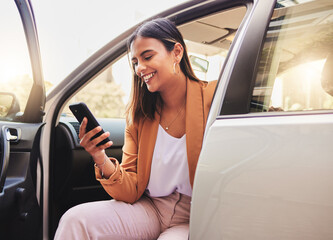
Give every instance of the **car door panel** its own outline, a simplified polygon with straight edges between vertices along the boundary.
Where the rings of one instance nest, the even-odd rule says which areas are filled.
[[[53,217],[50,222],[52,236],[57,228],[59,219],[67,209],[78,204],[87,202],[112,199],[105,191],[99,182],[96,180],[94,170],[94,163],[90,155],[80,146],[78,136],[79,128],[79,124],[75,118],[71,117],[62,117],[55,131],[55,140],[54,145],[55,151],[52,162],[56,163],[52,167],[52,172],[50,181],[54,188],[50,195],[53,205],[51,212]],[[117,158],[121,163],[122,153],[122,148],[124,140],[125,119],[97,119],[105,131],[109,131],[111,135],[110,138],[114,143],[110,148],[106,149],[106,155]]]
[[[12,70],[14,75],[8,78],[4,77],[2,85],[2,95],[13,96],[12,106],[15,105],[14,112],[10,112],[11,116],[1,115],[0,124],[1,133],[0,162],[1,174],[0,179],[0,239],[41,239],[42,235],[42,214],[39,202],[39,193],[37,196],[39,185],[42,181],[37,175],[37,165],[40,160],[40,151],[39,138],[41,130],[43,126],[42,119],[45,100],[45,95],[43,77],[41,66],[38,40],[37,33],[33,11],[29,0],[16,0],[11,2],[5,1],[1,3],[4,11],[8,10],[8,14],[2,14],[1,18],[8,17],[8,21],[2,22],[1,31],[5,33],[2,36],[1,44],[9,49],[2,57],[2,60],[7,57],[6,61],[0,61],[5,70]],[[19,56],[17,52],[24,52]],[[1,102],[1,107],[3,107],[4,102]],[[10,65],[13,61],[15,65]],[[20,108],[20,104],[25,107]],[[23,55],[24,60],[21,61]]]
[[[333,136],[333,114],[317,114],[307,114],[296,116],[276,116],[232,118],[221,118],[215,121],[207,133],[207,140],[202,150],[201,160],[198,165],[199,171],[197,172],[195,186],[201,189],[200,195],[193,195],[196,209],[193,215],[194,219],[199,219],[196,214],[200,215],[200,227],[204,231],[196,232],[196,239],[217,239],[222,236],[230,236],[225,239],[266,239],[274,236],[274,239],[329,239],[333,232],[330,226],[333,221],[333,193],[327,190],[332,188],[333,182],[331,175],[333,168],[331,140]],[[206,199],[211,199],[208,205]]]
[[[36,151],[39,151],[38,143],[34,145],[35,136],[37,136],[42,124],[1,123],[0,126],[3,130],[0,137],[2,142],[6,142],[2,145],[1,149],[2,163],[3,161],[4,150],[11,151],[6,154],[8,158],[7,170],[5,174],[5,179],[4,186],[0,194],[0,239],[37,239],[41,237],[41,212],[36,194],[36,180],[31,173],[31,169],[35,169],[34,164],[37,164],[36,155],[32,154]],[[4,133],[5,133],[4,128],[16,129],[20,129],[21,135],[17,142],[8,142]]]
[[[57,150],[54,159],[57,163],[55,166],[55,182],[56,186],[55,189],[66,189],[72,191],[71,198],[73,199],[66,203],[69,203],[73,206],[79,203],[87,202],[93,200],[100,200],[111,197],[105,194],[100,184],[95,178],[93,167],[94,164],[90,154],[85,151],[84,148],[79,145],[78,132],[78,128],[75,129],[72,124],[77,127],[79,125],[73,118],[71,122],[62,122],[57,126],[55,147]],[[122,153],[123,139],[125,120],[115,120],[111,119],[102,121],[101,125],[105,131],[110,131],[112,140],[114,143],[110,148],[106,149],[106,155],[117,158],[121,163]],[[57,192],[55,195],[64,196],[61,192]],[[100,191],[104,193],[96,195],[96,193]],[[95,194],[89,194],[89,192],[95,192]],[[80,197],[75,196],[80,194]]]

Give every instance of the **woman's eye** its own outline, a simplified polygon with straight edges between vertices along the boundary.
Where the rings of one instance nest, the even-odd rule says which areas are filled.
[[[145,60],[148,60],[152,58],[152,56],[149,56],[145,57]]]

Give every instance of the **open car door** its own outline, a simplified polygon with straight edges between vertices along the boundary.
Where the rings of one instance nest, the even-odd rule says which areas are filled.
[[[37,174],[37,166],[40,159],[39,136],[43,124],[42,119],[45,101],[45,92],[41,66],[39,46],[33,11],[29,0],[15,0],[10,1],[0,1],[0,53],[0,136],[0,239],[41,239],[42,217],[39,195],[42,174]]]

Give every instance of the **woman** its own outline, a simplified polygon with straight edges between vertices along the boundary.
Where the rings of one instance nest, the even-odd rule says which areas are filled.
[[[104,188],[115,200],[83,204],[72,208],[65,213],[60,222],[55,238],[62,239],[188,239],[189,227],[190,205],[195,169],[201,148],[206,121],[212,98],[215,88],[216,82],[207,83],[197,79],[191,68],[184,41],[180,33],[173,23],[166,19],[155,19],[140,26],[129,39],[128,44],[134,71],[134,78],[131,99],[127,109],[127,124],[121,165],[116,159],[107,157],[104,150],[112,145],[112,141],[96,148],[97,143],[109,136],[108,132],[93,140],[89,139],[102,129],[98,127],[87,133],[85,129],[87,124],[86,118],[81,124],[79,136],[81,140],[80,144],[90,153],[95,163],[96,178]]]

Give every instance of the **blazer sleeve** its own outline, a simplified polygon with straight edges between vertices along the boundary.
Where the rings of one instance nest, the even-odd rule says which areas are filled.
[[[95,166],[95,171],[96,179],[100,182],[107,193],[116,200],[120,200],[129,203],[133,203],[141,197],[138,196],[137,171],[138,147],[138,131],[137,126],[133,125],[129,126],[126,126],[125,133],[125,142],[123,148],[122,164],[119,164],[118,160],[114,158],[109,158],[115,165],[116,169],[114,173],[107,179],[102,178],[99,169]]]

